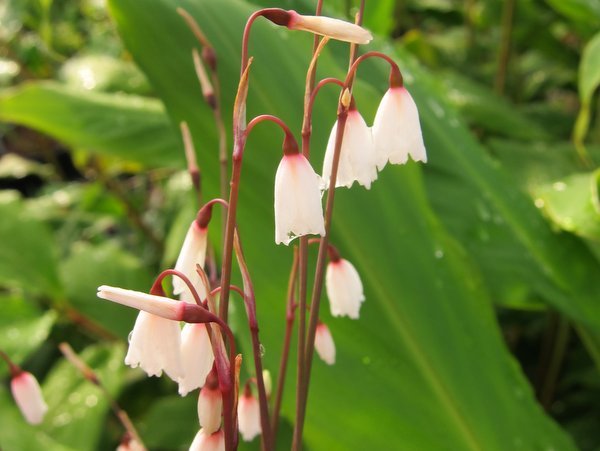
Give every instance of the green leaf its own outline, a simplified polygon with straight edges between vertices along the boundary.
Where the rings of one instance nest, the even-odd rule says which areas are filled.
[[[166,117],[161,103],[155,100],[132,95],[86,92],[51,82],[28,83],[14,89],[0,91],[0,120],[25,125],[43,132],[73,147],[130,161],[138,162],[146,166],[171,166],[183,163],[183,153],[180,149],[178,138]]]
[[[109,411],[109,401],[103,393],[101,389],[85,379],[75,367],[63,358],[51,371],[45,379],[43,385],[43,393],[49,409],[40,428],[55,440],[68,447],[81,451],[97,449],[97,444],[103,431],[105,418]],[[123,384],[125,368],[123,364],[124,352],[123,345],[90,346],[79,355],[95,372],[113,398],[117,395]]]
[[[338,190],[333,238],[345,257],[351,259],[362,274],[367,297],[359,322],[330,319],[324,300],[323,317],[333,331],[338,351],[337,363],[332,368],[315,361],[305,440],[309,449],[346,450],[367,442],[372,449],[474,449],[539,448],[574,449],[570,440],[543,413],[533,399],[532,392],[504,346],[487,295],[477,271],[465,253],[445,231],[427,201],[418,167],[414,165],[386,168],[370,192],[360,189]],[[168,0],[145,2],[114,0],[109,5],[125,43],[158,92],[175,121],[188,120],[200,151],[199,160],[205,174],[217,174],[216,137],[208,108],[196,99],[199,90],[190,59],[191,48],[197,45]],[[238,222],[256,292],[267,369],[276,369],[284,323],[285,288],[291,250],[273,245],[272,183],[280,154],[281,136],[265,126],[255,130],[248,143],[243,172]],[[300,126],[304,72],[308,64],[311,36],[274,27],[259,20],[253,28],[250,46],[253,60],[247,116],[267,112],[280,116],[296,131]],[[437,91],[411,84],[423,113],[426,140],[434,160],[445,154],[473,184],[467,195],[486,190],[505,215],[515,196],[495,167],[483,159],[482,153],[456,117],[446,118]],[[183,2],[183,6],[198,20],[217,50],[226,109],[231,105],[239,73],[239,45],[243,24],[252,10],[241,1]],[[378,69],[371,64],[362,67],[356,87],[357,103],[370,123],[381,93],[369,84],[385,87],[387,67]],[[331,88],[320,95],[315,109],[313,159],[321,159],[329,129],[334,122],[337,92]],[[319,76],[342,76],[348,47],[332,42],[319,63]],[[552,234],[523,194],[519,201],[526,214],[509,217],[511,224],[529,245],[536,232],[519,222],[533,217],[553,240]],[[218,182],[214,176],[205,176],[204,192],[207,197],[216,194]],[[293,419],[291,394],[285,400],[284,415]],[[252,366],[247,346],[244,367]],[[242,309],[236,308],[236,324]]]
[[[68,304],[73,308],[105,329],[120,337],[126,337],[133,326],[137,312],[132,309],[124,309],[119,305],[97,298],[96,293],[99,286],[108,285],[143,291],[148,291],[152,282],[151,276],[148,269],[138,257],[120,249],[110,242],[106,242],[100,245],[95,246],[84,243],[75,243],[71,254],[61,265],[61,274],[64,281]]]
[[[0,242],[11,244],[0,246],[0,286],[17,288],[29,294],[42,295],[47,298],[58,298],[62,289],[57,272],[58,258],[58,250],[50,232],[43,223],[32,218],[23,211],[23,204],[19,202],[11,202],[9,203],[0,203]]]
[[[537,197],[543,209],[553,222],[562,229],[600,243],[600,206],[598,198],[598,171],[591,173],[574,174],[568,177],[540,187],[537,192]]]
[[[591,30],[592,31],[597,30],[600,23],[600,4],[595,0],[546,0],[549,5],[562,15],[571,20],[573,24],[586,30],[586,31]]]
[[[600,84],[600,33],[597,33],[586,45],[583,51],[579,69],[579,90],[582,103],[590,103],[593,93]]]
[[[0,349],[7,353],[16,364],[20,364],[46,340],[56,319],[56,312],[50,311],[43,314],[32,304],[17,296],[0,296]],[[8,373],[6,365],[0,365],[0,376]]]

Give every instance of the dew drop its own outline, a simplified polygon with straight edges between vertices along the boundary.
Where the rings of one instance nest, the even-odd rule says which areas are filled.
[[[565,190],[567,186],[564,182],[555,182],[552,186],[554,190],[561,192]]]
[[[439,248],[435,250],[434,255],[436,259],[442,259],[444,256],[444,251],[440,248]]]
[[[131,343],[133,331],[131,331],[128,335],[128,343]]]
[[[534,202],[535,206],[540,209],[544,207],[545,205],[545,201],[541,198],[536,198]]]
[[[86,406],[91,407],[92,407],[96,406],[98,402],[98,397],[95,395],[91,394],[86,397],[85,402]]]
[[[265,348],[261,343],[259,346],[260,355],[262,358],[265,354]]]

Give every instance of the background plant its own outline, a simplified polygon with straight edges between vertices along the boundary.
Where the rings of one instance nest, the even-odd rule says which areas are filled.
[[[316,363],[306,428],[307,449],[354,449],[362,440],[384,449],[501,449],[514,448],[595,449],[598,445],[598,373],[600,320],[598,298],[598,202],[595,157],[598,153],[597,33],[600,16],[594,1],[472,2],[367,2],[365,26],[379,36],[371,47],[396,54],[420,110],[430,161],[427,167],[388,168],[370,193],[355,189],[338,196],[334,241],[362,273],[367,297],[360,322],[340,321],[329,323],[338,345],[338,363],[332,368]],[[3,286],[0,321],[0,347],[40,379],[50,407],[46,422],[33,434],[19,417],[4,383],[0,396],[2,449],[104,449],[117,443],[123,430],[108,413],[108,401],[61,358],[55,345],[67,339],[79,352],[132,417],[150,448],[185,450],[197,428],[193,398],[181,400],[168,380],[141,380],[140,373],[122,368],[123,344],[133,320],[131,312],[97,302],[94,289],[102,282],[146,290],[159,266],[172,264],[195,209],[176,124],[185,118],[194,134],[207,197],[218,193],[217,141],[210,110],[204,105],[190,58],[194,38],[174,10],[181,4],[195,16],[219,52],[225,107],[230,108],[237,81],[241,27],[249,12],[259,6],[281,6],[311,13],[313,2],[168,2],[109,1],[110,20],[103,5],[50,2],[12,2],[2,10],[2,77],[6,86],[0,97],[4,154],[0,163],[2,178],[0,273]],[[249,160],[243,176],[254,186],[240,200],[240,223],[246,223],[245,250],[259,299],[261,332],[268,369],[276,371],[285,315],[285,284],[290,255],[272,244],[272,181],[277,159]],[[296,34],[273,40],[279,31],[265,24],[257,24],[251,113],[274,112],[299,130],[303,81],[311,38]],[[386,83],[387,69],[376,64],[362,70],[354,92],[365,118],[372,118]],[[325,90],[315,109],[314,149],[323,148],[335,114],[336,92]],[[320,65],[322,73],[343,75],[347,49],[331,42]],[[249,147],[280,149],[279,137],[258,128]],[[328,12],[351,16],[356,5],[328,0]],[[89,60],[67,77],[69,64],[91,54],[103,60],[97,67]],[[245,330],[241,308],[233,318],[242,336]],[[283,413],[292,420],[292,398],[284,400]],[[290,422],[281,424],[281,439],[289,442]],[[116,69],[99,81],[112,63]]]

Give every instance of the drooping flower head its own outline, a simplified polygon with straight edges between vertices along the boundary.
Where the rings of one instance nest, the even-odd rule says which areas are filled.
[[[240,432],[244,441],[252,441],[257,436],[261,434],[260,409],[259,402],[257,398],[253,396],[249,383],[246,385],[244,392],[240,397],[238,403],[238,420]]]
[[[353,319],[358,319],[360,308],[365,299],[362,282],[356,269],[349,261],[340,257],[335,248],[330,247],[330,261],[327,267],[326,274],[326,289],[329,301],[332,316],[347,316]]]
[[[48,409],[42,395],[41,389],[37,380],[30,372],[20,371],[11,378],[11,391],[17,405],[28,423],[36,425],[41,423]]]
[[[334,341],[330,331],[328,327],[323,323],[319,322],[316,329],[315,334],[315,341],[314,343],[316,352],[322,360],[329,365],[333,365],[335,362],[336,350]]]
[[[358,111],[352,101],[348,113],[341,146],[339,163],[336,179],[336,187],[351,187],[355,181],[369,189],[373,181],[377,179],[377,174],[374,145],[371,131]],[[331,131],[326,150],[323,166],[323,178],[322,189],[328,189],[329,185],[337,136],[338,122],[336,121]]]
[[[295,150],[286,150],[277,170],[275,180],[274,206],[275,210],[275,240],[277,244],[283,243],[287,245],[296,237],[309,234],[325,235],[325,231],[322,206],[321,202],[320,179],[306,158],[298,152],[297,145]]]
[[[206,255],[207,243],[208,223],[202,224],[195,218],[189,227],[174,269],[185,275],[192,283],[196,288],[200,289],[203,285],[200,278],[196,270],[196,265],[204,267]],[[173,278],[173,294],[179,295],[187,290],[185,283],[179,278]],[[207,294],[199,292],[202,299]]]
[[[393,164],[403,164],[407,162],[409,156],[415,161],[427,162],[427,157],[422,135],[417,107],[410,94],[403,85],[390,87],[383,97],[377,110],[372,129],[378,169],[382,169],[388,161]]]

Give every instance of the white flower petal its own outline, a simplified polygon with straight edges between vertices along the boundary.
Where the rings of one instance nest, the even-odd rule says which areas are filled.
[[[157,296],[141,292],[103,285],[98,288],[97,297],[114,302],[133,308],[146,311],[159,316],[173,320],[180,321],[183,313],[180,303],[171,299],[161,296]]]
[[[214,357],[206,326],[202,323],[192,324],[185,324],[181,333],[181,354],[184,377],[179,379],[179,391],[180,395],[184,396],[191,391],[204,385],[206,378],[212,367],[214,361]]]
[[[207,433],[201,428],[196,435],[188,451],[225,451],[224,435],[222,429],[212,434]]]
[[[417,107],[411,96],[404,87],[395,87],[389,89],[382,98],[375,117],[372,130],[375,147],[377,166],[381,170],[388,161],[393,164],[403,164],[407,162],[409,155],[415,161],[427,162],[427,157],[422,135]]]
[[[288,27],[291,29],[306,31],[321,35],[327,36],[334,39],[342,41],[360,44],[367,44],[372,40],[372,36],[370,32],[363,28],[352,23],[329,17],[323,16],[314,16],[300,15],[294,11],[290,11],[291,17]]]
[[[377,179],[377,171],[375,157],[375,150],[371,132],[358,110],[349,110],[344,132],[336,181],[336,187],[351,187],[355,181],[369,189],[373,181]],[[323,178],[322,189],[329,188],[337,130],[337,120],[331,131],[325,155],[323,167]]]
[[[329,262],[326,272],[326,289],[329,301],[332,316],[348,316],[353,319],[358,319],[361,304],[365,299],[362,283],[358,273],[353,265],[345,259],[341,259]]]
[[[240,432],[244,441],[252,441],[257,436],[261,434],[260,412],[260,408],[258,400],[250,394],[244,394],[239,398],[238,405],[238,420]]]
[[[200,392],[198,400],[198,416],[200,425],[206,434],[211,434],[219,429],[221,424],[222,410],[222,396],[220,390],[218,388],[211,388],[205,385]]]
[[[204,267],[206,255],[207,243],[207,228],[201,228],[195,219],[190,226],[187,233],[174,269],[182,273],[189,278],[192,283],[195,287],[202,286],[201,279],[196,270],[196,264]],[[179,277],[173,277],[173,293],[177,295],[187,290],[186,284]]]
[[[170,320],[142,311],[138,315],[133,330],[130,335],[129,348],[124,362],[134,368],[139,366],[150,376],[160,376],[163,370],[172,379],[177,381],[184,376],[180,353],[180,327],[178,322]]]
[[[309,234],[325,235],[325,231],[318,176],[314,171],[306,158],[300,154],[284,155],[278,167],[275,179],[275,199],[274,203],[275,213],[275,240],[277,244],[283,243],[287,245],[296,237]]]
[[[11,379],[11,391],[17,405],[28,423],[36,425],[41,423],[48,408],[43,398],[40,386],[36,378],[30,372],[22,372]]]

